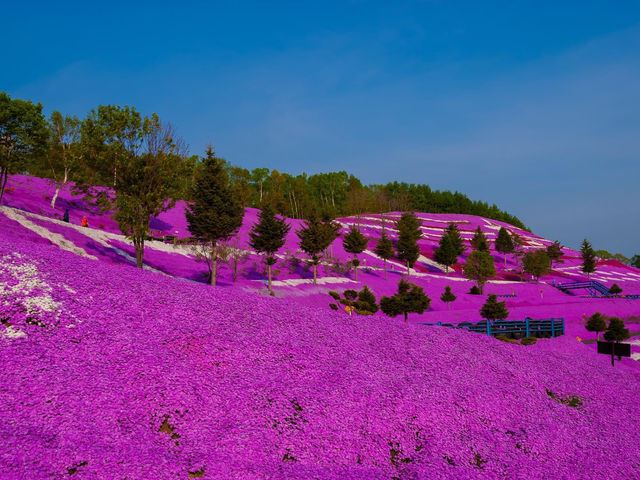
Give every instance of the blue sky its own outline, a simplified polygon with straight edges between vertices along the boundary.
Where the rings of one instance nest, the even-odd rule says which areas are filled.
[[[190,146],[190,153],[201,153],[209,142],[229,162],[249,168],[264,166],[295,174],[345,169],[370,184],[395,180],[429,184],[432,188],[456,190],[497,205],[521,218],[534,232],[576,248],[585,236],[595,247],[630,255],[640,252],[640,2],[471,1],[373,2],[157,2],[135,3],[5,3],[2,7],[3,66],[0,70],[0,90],[44,104],[47,113],[54,109],[81,116],[99,104],[130,104],[144,113],[156,112],[173,125]]]

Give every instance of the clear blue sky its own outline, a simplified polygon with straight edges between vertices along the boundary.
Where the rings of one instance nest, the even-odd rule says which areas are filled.
[[[640,250],[640,1],[565,2],[539,1],[307,2],[146,2],[133,5],[115,2],[4,2],[2,7],[0,88],[15,96],[43,103],[48,114],[53,109],[82,116],[99,104],[131,104],[144,113],[155,112],[174,125],[196,154],[211,142],[220,156],[247,168],[265,166],[294,174],[346,169],[369,184],[395,180],[429,184],[432,188],[457,190],[497,205],[518,216],[537,233],[575,248],[587,236],[596,247],[631,255]]]

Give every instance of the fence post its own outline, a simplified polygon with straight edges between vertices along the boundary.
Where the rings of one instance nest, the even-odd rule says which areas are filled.
[[[555,338],[555,322],[554,318],[551,318],[551,329],[552,337]]]
[[[530,335],[530,325],[529,318],[528,316],[525,320],[526,324],[526,337],[529,337]]]
[[[437,322],[437,325],[440,326],[442,325],[442,322]]]
[[[490,336],[491,336],[491,325],[489,320],[488,319],[486,320],[487,326],[487,335]]]

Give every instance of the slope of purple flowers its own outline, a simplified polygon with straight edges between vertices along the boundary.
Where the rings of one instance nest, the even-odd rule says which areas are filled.
[[[638,439],[639,369],[609,367],[608,359],[581,354],[579,342],[567,343],[567,351],[546,347],[545,340],[532,347],[505,344],[483,336],[445,329],[430,329],[380,317],[349,317],[236,290],[217,289],[131,268],[85,259],[46,243],[0,214],[0,365],[0,479],[84,478],[89,479],[271,478],[454,479],[490,478],[529,479],[640,478]]]

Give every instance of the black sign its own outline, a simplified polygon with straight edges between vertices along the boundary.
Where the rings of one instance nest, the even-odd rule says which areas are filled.
[[[613,349],[613,355],[621,357],[631,357],[631,345],[627,343],[621,343],[603,342],[597,341],[597,353],[602,354],[606,354],[611,355]]]

